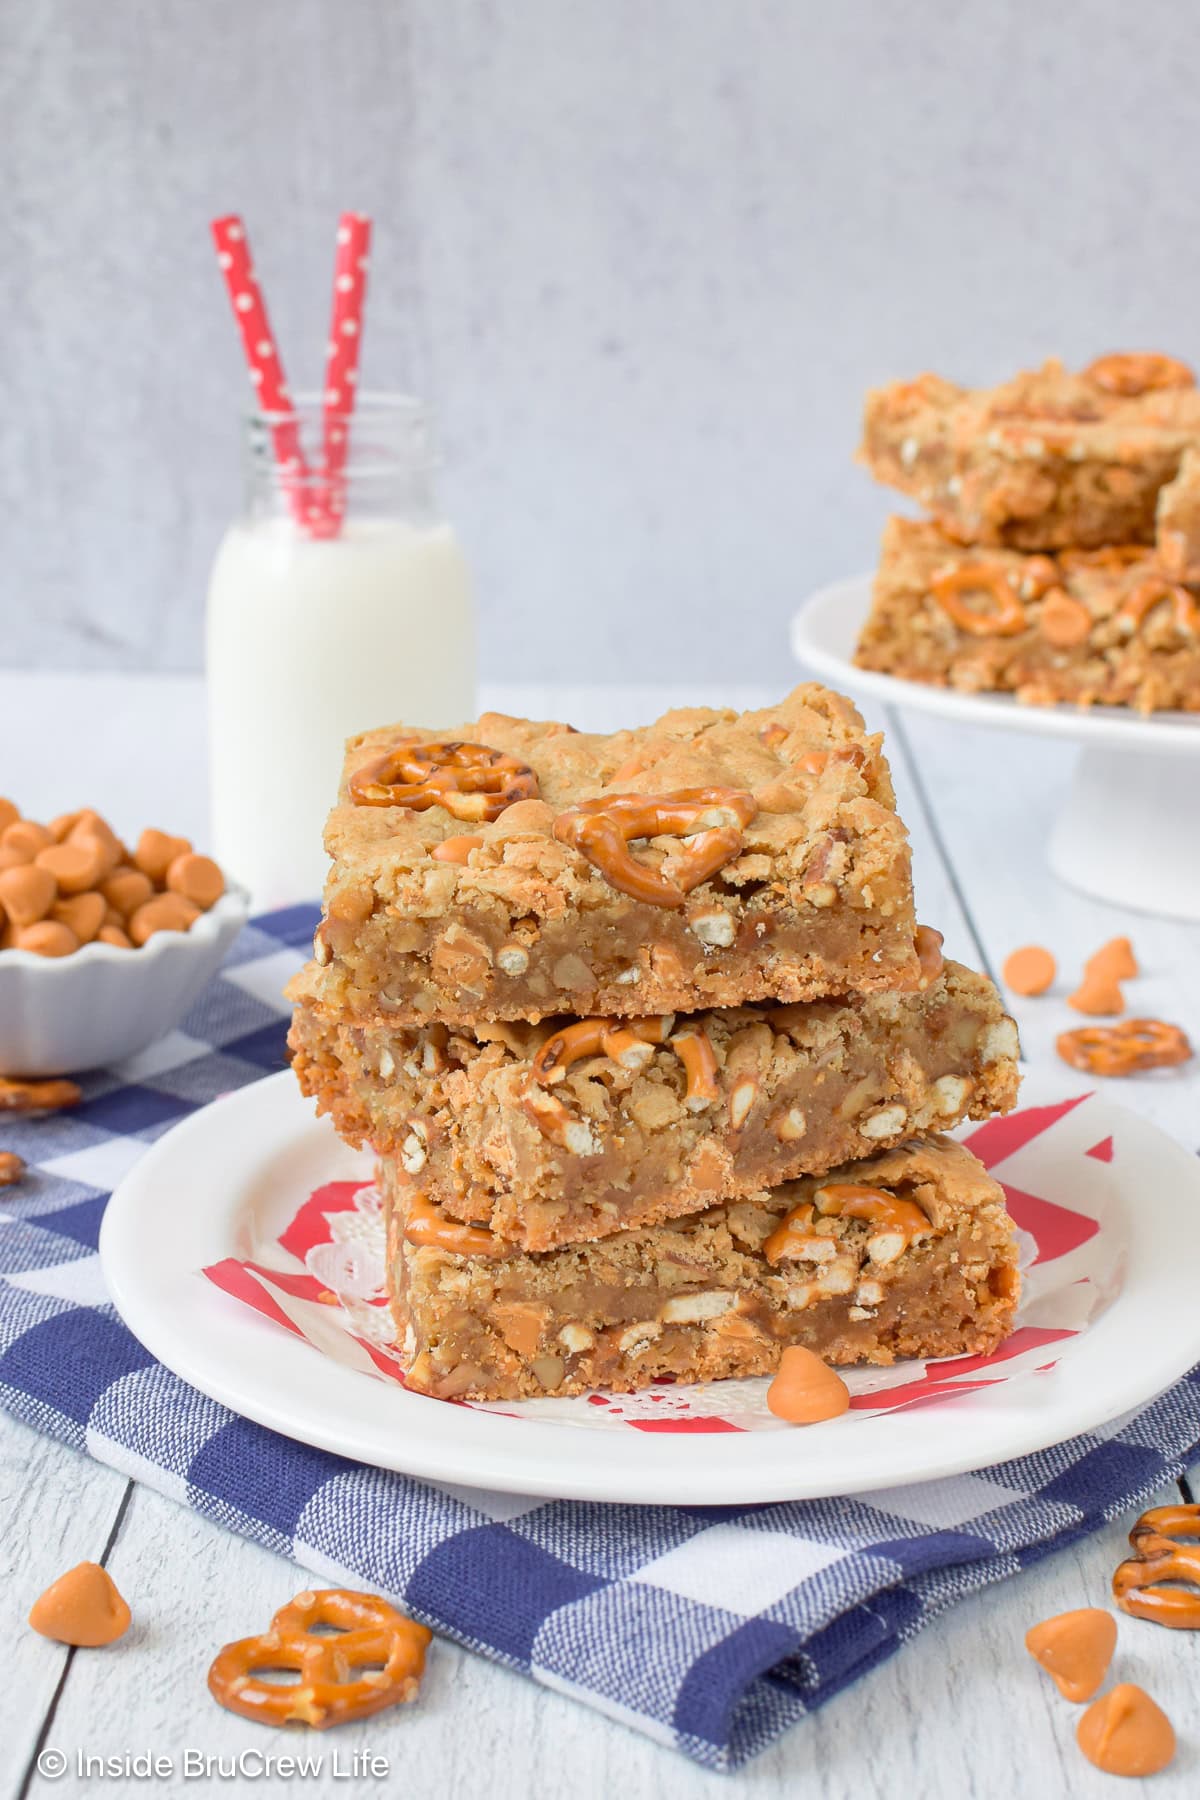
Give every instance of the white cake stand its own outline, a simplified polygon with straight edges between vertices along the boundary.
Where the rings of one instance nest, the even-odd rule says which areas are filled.
[[[790,642],[798,659],[836,687],[849,687],[887,703],[912,707],[953,721],[1067,739],[1083,745],[1069,799],[1053,831],[1048,856],[1054,873],[1071,886],[1100,899],[1145,912],[1200,922],[1200,715],[1165,713],[1148,717],[1115,707],[1026,706],[1007,695],[961,693],[858,669],[851,661],[855,642],[870,605],[871,577],[860,576],[825,587],[812,595],[793,620]]]

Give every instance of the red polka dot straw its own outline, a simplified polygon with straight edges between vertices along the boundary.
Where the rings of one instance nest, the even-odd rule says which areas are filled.
[[[326,502],[330,514],[340,519],[345,507],[345,483],[341,477],[348,451],[350,416],[355,404],[372,221],[364,215],[347,212],[339,220],[324,395],[325,421],[324,438],[325,472],[328,479]]]
[[[320,525],[323,508],[312,488],[284,370],[252,263],[244,222],[235,214],[213,220],[211,228],[219,265],[223,273],[260,411],[280,416],[272,426],[273,447],[283,478],[289,506],[303,527],[314,534]]]

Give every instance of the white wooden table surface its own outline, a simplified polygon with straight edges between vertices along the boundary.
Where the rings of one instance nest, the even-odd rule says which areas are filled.
[[[1027,1625],[1064,1608],[1103,1603],[1124,1542],[1119,1525],[958,1607],[733,1778],[709,1775],[601,1715],[438,1641],[418,1705],[327,1735],[270,1734],[215,1707],[203,1679],[214,1645],[257,1629],[299,1585],[295,1567],[0,1416],[0,1634],[7,1673],[0,1683],[0,1800],[97,1790],[107,1793],[403,1794],[414,1800],[487,1794],[490,1800],[598,1796],[810,1795],[817,1799],[1007,1800],[1012,1793],[1077,1800],[1112,1792],[1113,1782],[1085,1765],[1072,1740],[1078,1711],[1062,1701],[1021,1648]],[[963,730],[909,715],[885,720],[902,813],[912,832],[921,916],[945,929],[948,953],[996,972],[1007,950],[1025,941],[1047,942],[1069,970],[1109,935],[1129,931],[1147,972],[1136,990],[1137,1010],[1178,1020],[1200,1037],[1200,930],[1102,908],[1053,884],[1042,851],[1073,753],[1049,742]],[[125,831],[152,822],[205,839],[201,686],[192,678],[0,675],[0,785],[36,816],[96,803]],[[1114,1675],[1148,1685],[1177,1723],[1181,1752],[1168,1774],[1123,1790],[1174,1800],[1200,1792],[1200,1642],[1123,1618]],[[83,1557],[105,1561],[133,1605],[137,1625],[118,1651],[69,1653],[23,1628],[29,1603],[54,1576]],[[507,688],[485,692],[484,704],[592,727],[644,721],[666,705],[693,701],[761,704],[789,683],[784,663],[771,690]],[[1114,1084],[1112,1093],[1196,1149],[1200,1146],[1200,1074]],[[119,1776],[83,1783],[72,1773],[78,1750],[104,1756],[159,1755],[174,1759],[176,1774],[161,1781]],[[1054,1033],[1072,1019],[1059,998],[1014,1003],[1029,1060],[1047,1067]],[[264,1775],[261,1758],[299,1747],[324,1759],[316,1777]],[[186,1777],[185,1754],[253,1758],[241,1774]],[[36,1772],[35,1756],[49,1747],[66,1753],[73,1768],[58,1781]],[[388,1773],[354,1774],[353,1756],[368,1750],[387,1762]]]

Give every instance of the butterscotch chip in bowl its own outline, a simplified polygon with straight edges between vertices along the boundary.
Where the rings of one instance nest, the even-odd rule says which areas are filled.
[[[142,905],[152,898],[156,890],[148,875],[139,869],[128,865],[120,865],[101,884],[100,891],[107,905],[123,918],[127,918]]]
[[[135,945],[142,946],[157,932],[168,931],[186,932],[200,915],[199,908],[179,894],[163,893],[146,902],[129,919],[129,935]]]
[[[188,839],[171,836],[157,829],[149,828],[141,833],[133,859],[135,866],[144,873],[158,886],[164,884],[169,867],[178,858],[191,852],[192,846]]]
[[[41,920],[29,926],[17,929],[13,935],[12,948],[28,951],[40,956],[53,958],[67,957],[80,948],[80,939],[63,923],[50,920]]]
[[[0,871],[0,905],[9,924],[15,929],[23,928],[45,918],[54,902],[57,890],[53,876],[49,872],[32,865],[18,865]]]
[[[182,897],[195,907],[205,910],[216,902],[225,891],[224,877],[217,863],[210,858],[193,852],[186,852],[174,859],[167,870],[166,883],[168,890]]]
[[[143,833],[133,856],[103,815],[90,808],[60,814],[47,825],[16,816],[15,802],[6,801],[0,812],[0,1070],[16,1075],[54,1075],[101,1065],[135,1054],[175,1025],[218,966],[246,916],[246,896],[227,889],[224,876],[212,859],[194,853],[190,841],[155,829]]]

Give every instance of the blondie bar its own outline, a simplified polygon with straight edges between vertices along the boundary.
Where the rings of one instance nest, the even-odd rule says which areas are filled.
[[[392,1155],[451,1219],[483,1222],[500,1237],[535,1252],[694,1212],[714,1195],[737,1196],[880,1150],[912,1134],[1011,1109],[1017,1093],[1017,1033],[989,979],[948,962],[923,991],[738,1008],[642,1021],[592,1020],[479,1026],[474,1033],[435,1023],[420,1027],[343,1024],[311,1001],[312,977],[298,982],[291,1040],[295,1073],[346,1140]]]
[[[1055,359],[992,390],[970,390],[930,374],[872,392],[867,398],[860,459],[880,481],[916,498],[955,540],[1035,551],[1154,541],[1156,503],[1160,490],[1176,476],[1184,450],[1200,441],[1200,399],[1191,370],[1174,359],[1149,352],[1101,357],[1080,374],[1070,373]]]
[[[775,707],[747,714],[699,709],[672,711],[651,727],[598,736],[492,713],[447,735],[395,726],[350,740],[341,795],[325,833],[332,864],[315,950],[326,1008],[349,1018],[458,1023],[573,1013],[636,1016],[770,998],[792,1001],[833,993],[913,986],[918,977],[908,848],[878,736],[868,735],[851,703],[817,686],[806,686]]]
[[[515,1251],[485,1229],[452,1221],[387,1157],[378,1174],[388,1223],[388,1280],[410,1388],[443,1398],[508,1398],[579,1393],[598,1386],[630,1391],[665,1376],[687,1381],[769,1373],[787,1345],[802,1344],[834,1363],[892,1363],[896,1358],[989,1353],[1011,1329],[1020,1287],[1015,1240],[1002,1191],[967,1149],[935,1136],[834,1171],[715,1205],[685,1219],[536,1255]]]
[[[1122,545],[1094,551],[1025,555],[1005,549],[965,549],[948,540],[936,526],[893,517],[886,527],[871,611],[859,638],[854,661],[861,667],[963,691],[1010,690],[1023,702],[1127,705],[1145,713],[1163,709],[1200,710],[1200,602],[1195,591],[1165,576],[1151,547]]]

